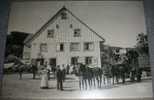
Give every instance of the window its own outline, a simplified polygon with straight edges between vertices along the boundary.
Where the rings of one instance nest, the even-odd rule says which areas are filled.
[[[57,24],[56,23],[56,28],[59,29],[59,25]]]
[[[64,45],[65,44],[61,43],[57,45],[57,51],[64,51]]]
[[[48,30],[47,38],[48,37],[49,38],[53,38],[54,36],[54,29],[50,30]]]
[[[73,26],[74,25],[70,24],[70,28],[73,28]]]
[[[94,48],[94,43],[90,42],[86,42],[88,43],[84,43],[84,50],[93,50]]]
[[[62,20],[66,20],[67,18],[67,14],[64,10],[61,14],[61,18]]]
[[[78,57],[72,57],[71,60],[71,64],[74,65],[78,64]]]
[[[92,64],[92,57],[85,57],[85,64]]]
[[[80,44],[78,43],[71,43],[70,46],[70,51],[79,51],[80,49]]]
[[[74,37],[80,37],[81,35],[81,30],[79,29],[74,29]]]
[[[40,58],[36,59],[37,63],[41,64],[39,65],[44,65],[44,59],[43,58]]]
[[[40,43],[40,51],[43,52],[47,52],[47,44],[46,43],[42,43],[41,45]]]

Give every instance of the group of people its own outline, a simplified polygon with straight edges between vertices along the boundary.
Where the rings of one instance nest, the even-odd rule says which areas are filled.
[[[102,88],[101,87],[103,82],[104,85],[110,85],[110,75],[109,77],[108,73],[105,73],[102,68],[96,67],[90,67],[86,65],[80,63],[80,65],[79,63],[77,67],[76,65],[75,71],[75,75],[79,77],[79,87],[81,91],[83,89],[87,90],[89,88],[90,89],[94,87]]]
[[[56,68],[54,65],[54,68],[52,67],[46,62],[44,66],[43,65],[40,71],[41,77],[41,82],[40,87],[41,89],[45,89],[49,88],[48,80],[50,80],[50,75],[52,71],[54,77],[57,81],[57,90],[63,90],[63,82],[65,81],[66,73],[66,69],[64,65],[60,66],[61,65],[57,65]]]
[[[100,88],[105,85],[105,86],[109,86],[109,87],[115,84],[119,84],[120,83],[124,84],[126,81],[126,79],[128,79],[133,82],[133,81],[137,81],[140,82],[141,80],[142,70],[133,68],[134,69],[132,69],[125,64],[119,65],[112,65],[108,64],[103,66],[103,67],[99,68],[101,67],[91,67],[87,65],[83,64],[79,63],[81,64],[77,64],[79,65],[75,67],[75,73],[77,77],[78,75],[79,79],[79,86],[80,90],[83,89],[88,89],[88,88],[90,89],[94,87]]]
[[[59,90],[63,90],[63,83],[65,80],[67,74],[75,74],[79,79],[79,86],[80,90],[90,88],[96,87],[101,88],[102,85],[105,85],[110,86],[116,84],[114,83],[118,84],[121,79],[122,83],[125,83],[126,78],[128,78],[128,75],[130,73],[131,73],[131,77],[129,77],[132,80],[134,80],[135,76],[134,77],[136,71],[134,70],[130,71],[127,66],[123,65],[115,66],[109,65],[105,65],[101,68],[94,66],[96,67],[90,67],[90,66],[85,64],[79,63],[76,65],[71,65],[73,66],[67,65],[63,65],[65,64],[55,66],[51,66],[48,62],[46,62],[43,64],[37,63],[39,64],[33,63],[31,65],[33,75],[33,79],[35,79],[37,74],[39,73],[41,77],[41,81],[40,88],[43,89],[49,88],[48,80],[49,82],[50,78],[51,71],[53,74],[53,78],[56,79],[57,83],[57,89]],[[138,71],[137,78],[140,78],[141,76],[141,71]]]

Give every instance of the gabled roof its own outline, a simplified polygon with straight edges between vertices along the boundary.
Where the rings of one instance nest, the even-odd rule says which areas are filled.
[[[32,39],[34,39],[40,35],[42,31],[46,29],[50,24],[54,22],[57,18],[63,11],[67,11],[69,13],[77,20],[82,24],[87,27],[91,32],[92,30],[92,34],[93,33],[98,36],[98,37],[102,39],[103,43],[105,40],[105,39],[91,28],[77,17],[69,10],[64,6],[65,7],[63,7],[50,19],[38,30],[35,34],[31,36],[26,39],[25,39],[24,43],[26,44],[32,41],[34,40]]]

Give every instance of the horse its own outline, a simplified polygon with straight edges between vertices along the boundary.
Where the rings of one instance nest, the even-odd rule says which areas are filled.
[[[21,63],[13,66],[17,67],[15,68],[16,70],[19,74],[19,79],[22,79],[23,73],[26,72],[30,72],[31,68],[31,66],[26,64]]]
[[[92,88],[93,85],[95,88],[96,84],[97,81],[97,84],[98,88],[100,88],[102,84],[102,76],[103,72],[102,74],[102,69],[98,67],[95,67],[93,68],[87,65],[80,64],[79,69],[79,75],[80,79],[79,77],[79,83],[80,89],[83,88],[81,89],[85,89],[89,88],[87,87]]]
[[[111,66],[109,65],[105,65],[107,66],[103,66],[102,71],[103,69],[103,76],[104,84],[111,85],[111,76],[112,78],[111,70]]]
[[[103,76],[102,68],[96,67],[95,67],[91,70],[93,70],[93,75],[92,79],[93,77],[94,88],[96,85],[95,84],[95,80],[96,80],[98,88],[100,88],[102,84],[102,74]]]

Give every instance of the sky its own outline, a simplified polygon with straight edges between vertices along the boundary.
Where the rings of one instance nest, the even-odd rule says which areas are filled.
[[[9,20],[8,33],[12,31],[26,32],[27,33],[33,34],[44,24],[62,7],[65,6],[74,14],[84,22],[87,24],[94,30],[103,37],[104,37],[106,41],[105,44],[113,46],[124,47],[134,47],[136,43],[136,38],[137,34],[142,32],[146,33],[145,19],[144,14],[144,9],[142,1],[66,1],[44,1],[34,2],[31,1],[27,2],[16,2],[12,3],[11,8]]]

